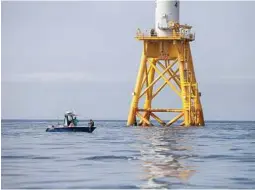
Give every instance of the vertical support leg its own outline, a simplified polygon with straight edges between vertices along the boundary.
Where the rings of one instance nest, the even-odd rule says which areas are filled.
[[[139,70],[136,82],[135,90],[134,91],[132,100],[129,113],[127,124],[128,126],[136,124],[136,110],[138,106],[139,97],[141,92],[142,84],[143,79],[146,66],[147,58],[143,52],[141,59],[141,61]]]
[[[186,77],[185,70],[186,69],[184,48],[185,44],[178,44],[178,48],[179,52],[178,53],[179,71],[180,75],[181,89],[181,94],[182,102],[184,113],[184,126],[190,126],[190,115],[188,106],[189,104],[187,93],[187,87],[186,83],[187,81]]]
[[[199,91],[198,90],[198,86],[195,90],[194,88],[194,95],[196,95],[195,98],[195,107],[196,109],[194,115],[196,115],[195,120],[195,125],[199,126],[203,126],[205,125],[204,120],[203,111],[200,99]],[[190,51],[190,46],[188,43],[188,54],[189,60],[188,65],[189,69],[191,72],[191,79],[192,83],[196,83],[196,80],[194,68],[192,57],[191,50]]]
[[[153,89],[153,84],[148,90],[146,96],[145,102],[144,105],[144,109],[148,110],[149,109],[151,108],[152,97]],[[148,74],[148,80],[147,87],[154,81],[155,71],[156,70],[152,67]],[[148,111],[147,110],[144,114],[144,118],[148,120],[150,120],[150,112]],[[157,60],[155,59],[153,59],[148,61],[151,61],[153,65],[156,65]],[[142,121],[142,125],[145,126],[148,124],[144,122],[143,123]]]

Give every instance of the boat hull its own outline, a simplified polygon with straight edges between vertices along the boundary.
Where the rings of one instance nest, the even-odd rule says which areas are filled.
[[[51,127],[53,128],[48,128],[47,127],[46,132],[84,132],[91,133],[97,128],[95,127],[90,127],[92,128],[88,127]]]

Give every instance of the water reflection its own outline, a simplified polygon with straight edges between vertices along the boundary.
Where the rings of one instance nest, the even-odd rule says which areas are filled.
[[[147,129],[144,135],[144,131],[142,136],[140,136],[141,143],[140,148],[142,164],[144,170],[146,174],[143,178],[146,180],[147,184],[142,187],[147,188],[170,187],[174,182],[175,184],[187,182],[189,178],[193,175],[195,171],[192,167],[187,164],[187,159],[193,156],[192,153],[192,147],[188,145],[190,145],[190,139],[192,135],[190,131],[180,128],[166,128],[152,127],[154,128]]]

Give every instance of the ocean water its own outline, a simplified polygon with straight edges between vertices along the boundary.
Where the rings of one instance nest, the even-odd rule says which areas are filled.
[[[51,121],[12,121],[2,120],[1,134],[2,138],[2,188],[101,188],[121,189],[126,188],[152,188],[157,189],[180,188],[255,188],[255,122],[207,122],[205,127],[198,128],[170,127],[152,127],[148,128],[136,127],[125,127],[125,121],[95,121],[97,128],[92,134],[86,133],[45,133],[46,126],[57,122]]]

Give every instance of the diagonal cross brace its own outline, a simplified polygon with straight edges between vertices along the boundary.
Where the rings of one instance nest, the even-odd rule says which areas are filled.
[[[147,91],[147,90],[151,88],[151,86],[153,86],[161,77],[162,79],[162,76],[158,76],[148,87],[144,89],[144,90],[139,97],[139,100]],[[174,62],[168,66],[161,74],[162,75],[164,75],[169,69],[170,68],[177,62]],[[150,66],[151,67],[153,67],[156,71],[155,67],[157,66],[154,66],[149,60]]]
[[[181,96],[181,94],[172,83],[170,83],[164,75],[164,73],[168,71],[169,68],[167,67],[162,74],[159,69],[149,61],[149,62],[151,65],[160,76],[159,77],[163,78],[172,89],[172,91],[173,89],[180,98]],[[170,64],[169,66],[171,66]]]

